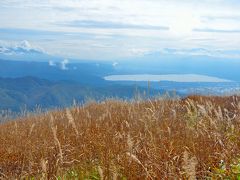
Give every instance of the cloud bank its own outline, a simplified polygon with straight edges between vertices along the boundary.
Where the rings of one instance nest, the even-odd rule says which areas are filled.
[[[86,59],[106,59],[123,58],[139,55],[133,49],[137,50],[146,49],[152,51],[158,51],[165,48],[182,49],[190,49],[201,48],[211,51],[220,49],[227,52],[234,50],[239,47],[240,41],[240,1],[236,0],[181,0],[123,0],[119,1],[113,0],[43,0],[37,3],[33,0],[24,0],[20,2],[16,0],[6,0],[0,2],[0,40],[17,42],[26,39],[47,50],[53,54],[62,55],[66,57],[74,57]],[[29,46],[25,43],[25,49]],[[92,46],[96,44],[99,46]]]

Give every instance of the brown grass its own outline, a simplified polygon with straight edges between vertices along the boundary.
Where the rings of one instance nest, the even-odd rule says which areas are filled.
[[[28,178],[33,177],[37,179],[115,179],[191,179],[212,177],[219,178],[228,176],[237,177],[238,173],[230,174],[230,167],[240,156],[240,98],[235,96],[229,97],[201,97],[193,96],[182,100],[155,100],[140,102],[127,102],[111,100],[100,103],[92,103],[82,107],[77,107],[63,111],[57,111],[5,123],[0,125],[0,179]],[[220,167],[219,163],[224,163],[224,170]]]

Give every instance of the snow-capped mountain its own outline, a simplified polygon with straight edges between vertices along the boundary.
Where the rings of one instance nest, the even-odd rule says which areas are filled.
[[[57,58],[52,56],[42,49],[32,46],[28,41],[24,40],[14,45],[0,45],[0,59],[15,60],[34,61],[46,61],[59,59]]]
[[[10,55],[17,54],[24,54],[28,53],[41,54],[45,53],[42,49],[38,48],[36,48],[32,47],[30,43],[27,41],[25,40],[13,46],[1,46],[0,44],[0,54]]]

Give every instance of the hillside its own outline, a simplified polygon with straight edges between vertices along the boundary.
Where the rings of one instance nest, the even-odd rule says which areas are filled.
[[[240,175],[240,104],[239,97],[235,96],[227,97],[203,97],[194,96],[181,100],[172,100],[162,99],[129,102],[110,100],[100,103],[91,103],[84,106],[58,111],[49,112],[41,115],[34,115],[30,117],[17,119],[0,125],[0,178],[9,179],[31,178],[40,179],[138,179],[221,179],[238,179]]]
[[[46,79],[52,81],[63,81],[61,80],[78,82],[82,84],[86,85],[96,86],[105,82],[102,78],[102,74],[112,71],[111,66],[103,63],[97,67],[96,63],[83,62],[77,63],[68,63],[63,61],[51,62],[49,59],[49,62],[40,62],[36,60],[34,61],[25,61],[1,60],[0,58],[0,77],[5,77],[16,78],[28,76],[34,77],[42,79]]]
[[[4,110],[19,111],[23,109],[32,110],[36,109],[37,105],[44,109],[60,108],[72,106],[74,100],[76,103],[83,103],[91,99],[98,100],[102,100],[108,97],[122,98],[125,99],[131,98],[135,95],[136,91],[136,87],[132,85],[107,85],[104,87],[100,86],[89,86],[78,82],[70,81],[52,81],[35,77],[27,76],[28,77],[10,78],[0,78],[0,110]],[[138,92],[141,93],[148,90],[145,88],[138,88]],[[159,91],[151,90],[151,93],[156,95]]]
[[[68,106],[72,104],[74,99],[79,102],[83,102],[86,97],[91,95],[89,88],[76,83],[60,82],[55,82],[37,78],[33,77],[23,77],[19,78],[0,78],[0,99],[2,103],[0,106],[0,109],[10,109],[13,111],[18,111],[22,108],[26,107],[28,109],[34,109],[38,105],[43,108],[50,108],[57,107]]]

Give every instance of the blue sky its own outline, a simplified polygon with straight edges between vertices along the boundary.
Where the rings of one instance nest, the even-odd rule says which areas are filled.
[[[226,57],[240,58],[240,0],[175,0],[40,0],[2,0],[0,4],[0,45],[13,46],[26,39],[32,46],[43,49],[51,54],[63,56],[67,58],[96,59],[120,59],[141,56],[148,53],[155,52],[166,52],[166,49],[173,49],[173,52],[179,54],[196,54]]]

